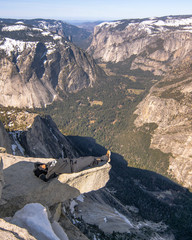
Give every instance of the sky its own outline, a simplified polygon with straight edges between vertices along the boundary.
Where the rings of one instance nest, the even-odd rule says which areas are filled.
[[[0,18],[43,18],[65,20],[88,20],[92,21],[99,20],[114,20],[136,18],[153,17],[157,17],[171,15],[192,15],[192,0],[163,0],[159,1],[151,0],[0,0]]]

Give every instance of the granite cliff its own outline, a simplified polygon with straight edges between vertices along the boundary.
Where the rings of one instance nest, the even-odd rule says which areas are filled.
[[[38,117],[35,117],[34,121],[30,129],[21,133],[19,138],[18,139],[25,150],[25,155],[36,157],[41,157],[48,158],[52,157],[57,158],[62,158],[67,157],[71,158],[78,157],[79,155],[78,149],[72,144],[68,138],[61,133],[54,122],[49,115],[44,117],[36,116]]]
[[[191,83],[192,31],[192,16],[167,16],[169,17],[138,19],[133,19],[102,23],[96,26],[92,43],[87,51],[95,58],[102,63],[106,63],[108,67],[112,66],[111,70],[115,72],[115,68],[121,75],[121,70],[127,71],[127,77],[136,83],[136,88],[145,82],[145,89],[152,87],[149,93],[137,107],[135,112],[138,116],[134,122],[137,127],[156,128],[153,132],[148,131],[152,138],[151,140],[150,149],[156,149],[168,155],[161,158],[169,158],[166,169],[168,165],[167,173],[174,179],[185,187],[192,188],[192,178],[191,171],[192,167],[191,154]],[[143,71],[147,71],[155,75],[159,75],[164,78],[158,83],[159,77],[153,76],[151,83],[149,76],[148,79]],[[143,79],[141,84],[137,80],[138,74]],[[128,143],[124,151],[129,152],[128,148],[132,145]],[[135,162],[141,161],[137,159],[137,152],[133,158]],[[135,79],[131,79],[129,74],[134,73]],[[146,162],[150,159],[146,154]],[[155,162],[155,155],[152,160]],[[145,168],[146,163],[141,167]],[[141,71],[134,71],[135,70],[143,70]]]
[[[101,71],[92,58],[82,50],[58,34],[45,29],[27,25],[22,22],[19,22],[11,25],[1,21],[0,26],[0,86],[1,92],[0,99],[2,106],[25,107],[42,107],[53,102],[58,96],[58,92],[63,93],[63,94],[76,92],[87,87],[92,87]]]
[[[82,171],[77,173],[67,174],[63,174],[48,183],[43,182],[33,174],[34,162],[40,161],[46,163],[55,159],[45,159],[17,157],[6,154],[0,154],[4,162],[4,185],[0,207],[1,211],[0,217],[6,219],[0,219],[0,231],[3,236],[10,235],[11,239],[15,239],[14,236],[21,236],[26,235],[26,239],[33,239],[32,235],[37,239],[47,239],[51,240],[53,239],[57,240],[66,238],[58,237],[65,235],[67,240],[68,238],[64,231],[66,227],[66,224],[68,224],[68,232],[71,227],[70,235],[82,236],[77,239],[87,239],[78,229],[74,229],[72,223],[67,223],[67,220],[64,221],[65,226],[63,229],[58,222],[61,216],[61,205],[63,202],[78,196],[83,193],[95,190],[105,186],[109,178],[110,165],[108,163],[104,165]],[[56,209],[53,214],[49,212],[60,203],[60,215]],[[20,232],[16,225],[28,230],[31,235],[29,236],[25,230]],[[43,207],[45,205],[47,209]],[[44,214],[46,218],[44,220]],[[74,237],[69,239],[75,239]]]
[[[35,209],[39,209],[46,214],[52,224],[51,230],[57,229],[62,226],[70,240],[78,239],[82,240],[89,239],[157,239],[190,240],[192,235],[191,228],[192,216],[191,201],[192,197],[189,191],[168,179],[153,172],[128,167],[120,155],[112,154],[112,167],[108,164],[73,174],[63,174],[47,183],[43,182],[34,176],[32,171],[34,162],[38,161],[46,163],[57,157],[67,157],[82,156],[83,152],[89,155],[99,154],[106,150],[95,142],[95,148],[86,143],[88,139],[78,144],[73,144],[73,138],[68,138],[62,135],[49,117],[34,116],[33,124],[29,126],[24,131],[10,132],[13,155],[4,153],[0,154],[4,162],[4,185],[0,207],[1,217],[12,216],[5,220],[0,220],[0,233],[12,234],[31,239],[37,235],[27,227],[28,216],[24,215],[30,213],[26,209],[34,202],[39,202],[32,206],[33,214]],[[191,108],[191,92],[190,17],[164,17],[166,18],[123,21],[117,23],[103,24],[96,28],[100,29],[98,33],[102,32],[102,28],[113,28],[109,32],[116,35],[113,41],[118,41],[116,32],[132,27],[136,35],[131,35],[136,45],[130,39],[129,46],[135,46],[136,52],[130,47],[130,55],[126,58],[127,51],[119,47],[119,52],[112,47],[110,57],[115,56],[116,60],[109,59],[104,61],[124,62],[131,59],[131,69],[138,67],[144,70],[154,71],[155,74],[162,74],[180,61],[181,65],[153,87],[147,96],[137,107],[135,124],[138,129],[147,123],[146,130],[152,124],[154,129],[151,133],[151,148],[158,149],[170,155],[168,173],[185,187],[191,188]],[[63,40],[58,33],[51,34],[35,29],[21,22],[2,26],[1,30],[2,36],[1,48],[3,61],[9,62],[15,67],[10,72],[11,79],[18,83],[17,79],[22,80],[22,73],[24,65],[20,65],[22,55],[26,49],[27,45],[21,51],[19,45],[10,53],[5,51],[8,37],[21,42],[17,32],[21,33],[28,39],[25,44],[34,41],[34,31],[37,42],[34,49],[30,47],[35,54],[27,53],[24,57],[29,56],[32,60],[31,68],[26,69],[25,73],[29,73],[28,80],[38,101],[39,78],[45,94],[39,106],[43,106],[53,101],[47,101],[46,96],[58,96],[58,92],[62,93],[75,92],[82,88],[74,80],[74,75],[83,81],[82,87],[92,86],[96,80],[86,82],[82,71],[86,69],[85,65],[78,67],[78,62],[85,58],[89,58],[83,51],[78,49],[81,55],[70,52],[72,48],[77,49],[73,44]],[[58,58],[63,46],[67,46],[70,53],[66,54],[64,72],[58,71]],[[104,189],[79,196],[79,194],[104,187],[106,185]],[[25,225],[29,233],[20,232],[20,227]],[[57,48],[51,46],[53,37]],[[111,40],[109,35],[102,44]],[[61,75],[69,73],[66,78],[60,78]],[[50,73],[55,77],[46,80]],[[13,100],[17,103],[18,94]],[[107,57],[103,48],[102,55]],[[172,40],[167,46],[168,38]],[[78,227],[87,237],[82,234],[77,228]],[[35,77],[31,78],[31,70]],[[173,38],[173,28],[176,33]],[[8,86],[13,86],[7,80]],[[5,68],[3,76],[7,74]],[[112,97],[107,96],[111,102]],[[53,56],[54,62],[49,56]],[[138,144],[134,140],[132,144]],[[159,40],[160,35],[163,41]],[[122,105],[118,105],[120,110]],[[17,231],[15,224],[18,225]]]
[[[108,62],[117,63],[122,62],[123,65],[127,65],[130,70],[140,69],[144,71],[150,71],[157,75],[161,75],[167,72],[171,68],[176,65],[191,52],[192,40],[192,20],[191,16],[171,16],[169,17],[123,20],[112,22],[105,22],[95,27],[93,39],[91,44],[87,51],[96,59],[100,60],[102,62]]]
[[[135,114],[138,115],[135,121],[135,126],[140,127],[145,124],[155,123],[156,127],[153,133],[151,133],[152,138],[150,148],[162,150],[161,151],[169,154],[168,173],[185,187],[192,188],[192,175],[191,171],[192,167],[191,150],[191,117],[192,113],[191,108],[191,89],[192,84],[191,71],[191,60],[180,64],[173,72],[168,74],[158,83],[152,87],[149,93],[137,107]]]
[[[47,206],[51,206],[57,203],[60,203],[65,201],[76,197],[83,193],[95,190],[105,186],[105,185],[109,179],[110,164],[106,164],[95,168],[91,168],[77,173],[67,174],[63,174],[48,183],[44,182],[35,176],[33,172],[35,162],[40,162],[47,163],[54,160],[49,158],[29,158],[5,154],[1,154],[3,161],[3,171],[5,184],[2,193],[2,198],[4,204],[0,205],[1,211],[1,217],[9,216],[13,214],[17,210],[18,210],[28,203],[38,202],[42,204]]]
[[[91,32],[94,30],[90,31],[82,26],[78,27],[76,26],[60,20],[48,19],[8,19],[2,18],[4,19],[0,19],[0,21],[7,25],[22,24],[35,27],[38,28],[44,29],[47,31],[49,31],[59,35],[72,42],[77,46],[83,49],[86,49],[89,45],[92,38],[91,37]]]
[[[30,119],[30,125],[17,125],[18,121],[17,117],[14,121],[14,126],[18,126],[20,128],[13,131],[6,132],[3,126],[2,130],[4,134],[0,139],[3,138],[4,142],[0,142],[1,146],[5,148],[7,153],[11,153],[14,155],[35,157],[52,158],[65,158],[67,157],[72,158],[77,157],[82,153],[70,140],[67,136],[65,136],[60,132],[55,123],[49,115],[45,116],[44,117],[36,114],[31,114],[25,111],[25,115]],[[18,112],[22,117],[23,111]]]

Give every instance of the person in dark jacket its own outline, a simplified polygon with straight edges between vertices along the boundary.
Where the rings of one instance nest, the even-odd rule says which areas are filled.
[[[46,164],[41,163],[39,162],[34,164],[35,169],[34,170],[34,174],[41,179],[46,182],[50,179],[56,177],[61,174],[64,173],[70,173],[79,172],[88,168],[98,166],[98,165],[102,165],[110,161],[111,152],[108,150],[106,155],[104,155],[100,157],[89,156],[85,157],[75,158],[71,159],[67,158],[62,159],[54,160]]]

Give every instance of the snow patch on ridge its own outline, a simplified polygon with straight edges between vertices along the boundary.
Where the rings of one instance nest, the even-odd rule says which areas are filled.
[[[26,30],[29,28],[27,26],[21,25],[14,25],[10,26],[6,26],[2,28],[2,31],[9,31],[7,32],[16,31],[21,31]]]
[[[22,41],[9,38],[5,38],[5,40],[1,43],[0,48],[1,49],[5,51],[8,56],[11,56],[11,53],[14,51],[22,52],[25,48],[31,48],[36,47],[37,43],[38,42],[26,42]]]
[[[164,32],[169,31],[170,26],[171,27],[175,28],[179,28],[175,30],[180,30],[191,32],[192,22],[192,17],[184,18],[185,19],[180,19],[176,17],[166,17],[168,18],[164,20],[156,18],[150,18],[146,20],[141,20],[139,21],[135,20],[131,20],[128,22],[127,23],[127,27],[134,26],[138,27],[139,30],[143,30],[147,32],[149,35],[154,34],[156,34],[160,32]],[[117,27],[123,23],[125,22],[123,21],[118,21],[114,22],[104,22],[98,25],[98,27],[110,28],[114,28]]]
[[[61,40],[62,38],[62,37],[58,35],[54,35],[53,38],[55,40]]]
[[[188,25],[192,25],[192,18],[188,18],[184,19],[169,19],[165,21],[159,20],[158,21],[154,23],[157,26],[165,26],[176,27]]]
[[[45,45],[48,50],[47,53],[47,55],[49,55],[55,52],[56,44],[54,44],[51,42],[46,42]]]
[[[45,36],[49,36],[51,33],[49,31],[45,31],[41,33],[43,34],[41,35]]]
[[[32,28],[33,31],[36,31],[43,32],[43,30],[39,28]]]
[[[113,27],[114,28],[120,24],[121,24],[121,21],[116,21],[118,22],[104,22],[98,25],[99,27],[103,27],[104,26],[108,28],[109,27]]]

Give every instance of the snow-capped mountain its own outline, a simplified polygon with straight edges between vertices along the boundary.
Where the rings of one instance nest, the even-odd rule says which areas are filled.
[[[57,96],[58,90],[65,92],[75,92],[80,90],[85,87],[93,86],[94,83],[100,70],[92,58],[87,55],[84,51],[78,48],[72,43],[54,31],[52,32],[41,22],[43,28],[27,25],[21,21],[14,23],[7,23],[1,20],[0,25],[0,86],[1,92],[0,101],[2,105],[6,106],[23,107],[41,107],[46,105],[52,103]]]
[[[88,50],[88,52],[92,54],[94,58],[99,59],[104,62],[111,62],[116,63],[129,60],[130,69],[132,70],[139,69],[151,71],[158,75],[160,75],[168,71],[173,65],[177,65],[192,49],[192,16],[170,16],[166,17],[158,18],[134,19],[124,20],[112,22],[105,22],[95,27],[93,40]]]
[[[63,21],[58,20],[42,19],[20,19],[22,20],[14,19],[0,19],[0,22],[7,23],[5,24],[10,25],[9,30],[11,26],[11,25],[15,25],[19,24],[19,25],[23,24],[28,26],[32,26],[35,28],[40,28],[45,30],[46,31],[50,31],[58,34],[74,43],[76,45],[84,49],[86,49],[90,43],[91,39],[91,33],[85,29],[84,28],[80,28],[76,26],[67,23]],[[25,28],[27,27],[22,27]]]

